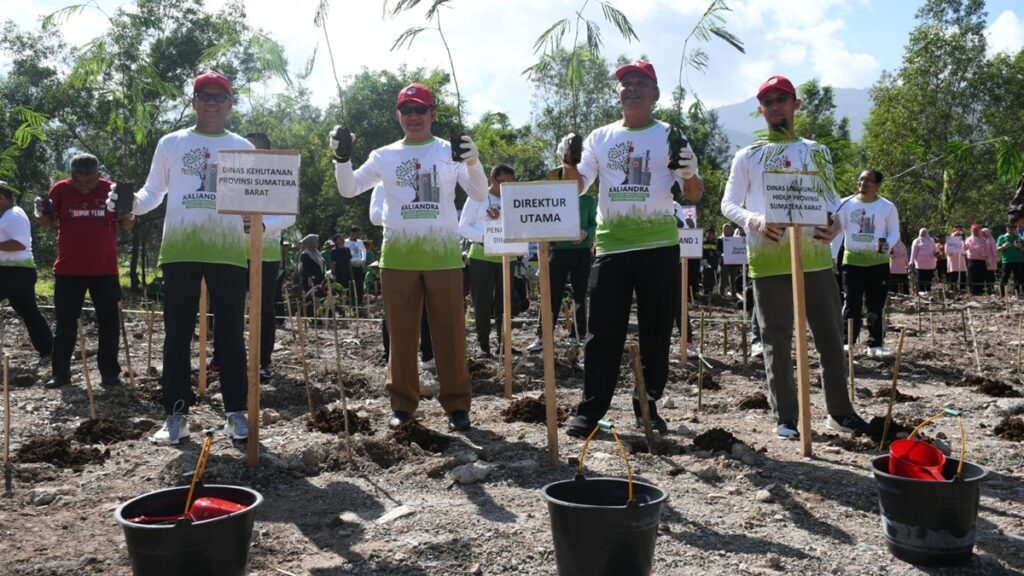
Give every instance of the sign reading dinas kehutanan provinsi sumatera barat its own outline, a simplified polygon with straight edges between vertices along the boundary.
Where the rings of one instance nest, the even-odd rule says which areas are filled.
[[[485,255],[490,256],[505,256],[503,255],[516,256],[526,254],[529,250],[529,243],[525,242],[509,242],[505,240],[501,220],[485,219],[484,224],[483,244]]]
[[[703,255],[703,229],[697,228],[678,228],[680,252],[680,258],[685,259],[700,259]]]
[[[580,233],[578,187],[577,181],[539,181],[535,182],[511,182],[502,184],[501,193],[501,219],[505,241],[543,241],[574,240],[578,238]]]
[[[217,211],[223,213],[298,214],[300,156],[298,151],[288,150],[241,150],[237,151],[220,151],[218,155],[217,181]]]
[[[726,265],[746,265],[748,262],[746,247],[746,238],[740,236],[722,237],[723,248],[722,259],[722,263]]]
[[[822,226],[828,224],[828,209],[834,202],[834,194],[826,188],[823,180],[814,172],[764,172],[764,188],[765,222],[771,224],[814,226]]]

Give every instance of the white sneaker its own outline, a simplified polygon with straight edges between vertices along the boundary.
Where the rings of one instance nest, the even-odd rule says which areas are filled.
[[[888,357],[892,356],[892,352],[886,348],[882,346],[875,347],[870,347],[868,350],[868,356],[877,357]]]
[[[527,352],[535,352],[543,350],[543,340],[540,338],[536,338],[526,349]]]
[[[421,361],[419,364],[419,369],[422,371],[431,370],[435,370],[436,366],[435,361],[433,358],[427,361]]]
[[[248,438],[248,423],[247,412],[243,411],[238,412],[231,412],[227,413],[227,420],[223,430],[225,435],[234,440],[243,440]]]
[[[167,417],[162,427],[156,433],[151,436],[150,440],[155,443],[162,444],[178,445],[181,439],[190,437],[190,432],[187,423],[187,418],[183,415],[172,415]]]
[[[927,296],[928,294],[927,292],[923,291],[918,291],[917,294],[918,296],[923,297]]]
[[[761,356],[763,353],[763,344],[758,342],[751,345],[750,352],[751,356]]]
[[[699,351],[696,345],[692,342],[687,344],[687,354],[688,358],[699,358]]]

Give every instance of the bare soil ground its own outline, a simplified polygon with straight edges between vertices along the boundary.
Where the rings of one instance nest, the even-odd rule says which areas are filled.
[[[985,297],[969,303],[971,326],[957,307],[925,314],[914,300],[893,302],[887,345],[896,349],[898,328],[907,329],[894,412],[896,430],[905,432],[947,405],[965,410],[968,459],[992,471],[983,485],[974,558],[964,567],[927,570],[899,561],[888,552],[881,530],[875,483],[868,471],[889,401],[895,359],[856,358],[856,407],[874,426],[874,437],[839,435],[827,429],[812,343],[813,458],[801,458],[797,443],[775,438],[760,358],[743,362],[737,313],[728,307],[696,307],[707,311],[704,388],[698,394],[697,362],[680,367],[676,351],[661,411],[671,428],[654,457],[633,422],[629,392],[635,382],[624,350],[619,390],[609,414],[628,449],[635,476],[669,492],[656,541],[656,575],[810,574],[1024,574],[1024,406],[1018,326],[1024,306]],[[261,466],[246,466],[246,445],[217,436],[204,481],[252,487],[266,498],[257,515],[249,562],[249,575],[363,575],[556,574],[547,507],[539,492],[546,483],[572,478],[582,442],[558,432],[559,464],[549,465],[543,405],[543,364],[541,354],[515,356],[514,399],[505,399],[502,368],[494,359],[470,359],[474,391],[472,431],[451,434],[437,400],[424,399],[418,425],[398,434],[389,431],[379,327],[341,321],[341,372],[336,374],[332,333],[324,327],[306,347],[316,416],[312,422],[292,329],[279,329],[274,378],[261,386],[261,407],[272,411],[261,431]],[[153,490],[186,484],[197,463],[202,429],[224,425],[223,408],[215,376],[189,417],[192,439],[178,447],[154,446],[146,438],[163,421],[158,378],[162,322],[157,318],[152,370],[148,370],[146,324],[142,315],[129,316],[128,328],[137,380],[103,388],[95,368],[95,324],[85,322],[98,420],[90,420],[86,393],[77,358],[71,387],[45,390],[49,367],[38,367],[21,322],[5,309],[0,335],[11,358],[11,448],[14,495],[0,500],[0,574],[43,576],[131,573],[124,537],[112,514],[118,504]],[[564,331],[558,329],[557,370],[560,427],[579,399],[583,374],[567,354]],[[624,477],[624,467],[611,436],[601,435],[591,445],[585,462],[588,476]],[[926,428],[926,435],[955,454],[960,447],[955,421],[945,418]],[[532,340],[537,304],[517,321],[514,340],[520,349]],[[346,456],[338,381],[345,383],[353,459]],[[455,470],[471,462],[483,480],[460,484]],[[729,330],[727,351],[722,349],[724,326]]]

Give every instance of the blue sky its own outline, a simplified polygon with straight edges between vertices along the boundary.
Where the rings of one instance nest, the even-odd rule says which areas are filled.
[[[690,73],[684,84],[711,106],[740,102],[753,95],[760,82],[775,72],[787,75],[797,84],[813,77],[836,87],[868,88],[883,70],[898,69],[919,2],[908,0],[730,0],[727,27],[745,42],[748,54],[742,56],[718,40],[705,47],[712,59],[707,73]],[[505,111],[516,125],[530,121],[532,88],[520,72],[536,60],[532,50],[533,40],[555,20],[572,16],[584,0],[451,0],[452,9],[442,11],[442,25],[452,51],[463,97],[473,118],[486,111]],[[426,32],[415,41],[412,50],[389,51],[394,40],[404,29],[422,24],[423,9],[392,19],[382,18],[380,1],[333,0],[328,25],[341,78],[363,68],[393,68],[404,62],[411,66],[448,66],[438,34]],[[602,18],[599,6],[592,0],[583,13],[600,24],[605,40],[605,56],[612,61],[622,53],[631,58],[647,55],[657,68],[664,98],[677,81],[682,42],[710,0],[612,0],[613,4],[626,12],[641,39],[627,45]],[[292,69],[299,70],[319,44],[320,48],[313,74],[307,81],[316,105],[324,105],[336,91],[321,31],[312,25],[317,0],[245,0],[250,23],[267,31],[285,46]],[[1024,47],[1024,5],[1018,0],[991,0],[987,3],[990,49],[1014,52]],[[35,26],[40,16],[79,0],[23,0],[5,8],[3,16],[25,26]],[[64,30],[71,43],[82,44],[103,31],[106,19],[98,10],[88,9],[65,24]],[[108,13],[125,3],[114,0],[94,0]],[[261,87],[265,96],[288,88],[279,83]],[[207,5],[216,10],[225,0],[207,0]],[[0,55],[0,74],[6,64]]]

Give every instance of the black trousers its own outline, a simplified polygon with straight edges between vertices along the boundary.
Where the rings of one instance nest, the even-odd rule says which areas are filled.
[[[674,289],[675,293],[674,299],[673,318],[674,325],[681,335],[682,331],[682,273],[681,264],[677,263],[675,269]],[[688,259],[688,269],[687,273],[688,277],[688,297],[692,294],[696,298],[697,288],[693,285],[695,276],[694,267],[695,262],[699,267],[699,260],[693,259]],[[687,342],[694,343],[692,313],[693,298],[688,301],[688,315],[686,328],[687,332]],[[709,294],[712,292],[705,292]]]
[[[56,327],[53,345],[52,367],[54,378],[70,380],[70,366],[77,340],[79,321],[87,289],[94,306],[98,328],[98,342],[97,363],[102,380],[114,380],[120,376],[120,366],[118,362],[119,340],[119,320],[118,302],[122,299],[118,275],[86,276],[55,275],[54,301],[56,312]]]
[[[482,351],[489,352],[490,348],[489,338],[491,330],[491,319],[494,319],[499,343],[502,337],[503,302],[502,263],[475,259],[469,259],[470,290],[473,306],[477,339]]]
[[[352,269],[355,286],[357,304],[361,309],[364,304],[364,284],[366,271],[364,267],[360,266],[353,266]],[[366,315],[360,312],[360,316],[364,316]]]
[[[867,343],[868,348],[882,346],[884,338],[883,313],[887,296],[889,271],[889,264],[879,264],[872,266],[860,266],[844,265],[843,270],[843,283],[845,294],[843,309],[843,323],[845,327],[851,317],[854,321],[854,341],[846,344],[853,345],[857,340],[863,323],[862,310],[866,303],[867,312],[866,317],[869,335]],[[843,334],[845,339],[847,333],[844,329]]]
[[[581,338],[585,337],[588,329],[587,310],[587,294],[593,259],[591,252],[589,248],[551,250],[549,259],[550,295],[551,300],[553,325],[557,326],[561,310],[561,303],[565,292],[567,279],[571,284],[575,315],[575,325]],[[538,322],[536,336],[541,338],[542,330],[542,324]]]
[[[894,274],[890,273],[889,278],[889,286],[888,291],[891,293],[896,293],[905,295],[909,294],[909,274]]]
[[[1014,278],[1014,291],[1024,290],[1024,262],[1005,263],[1004,261],[1000,282],[1000,291],[1001,295],[1005,293],[1005,288],[1012,274]]]
[[[420,351],[421,361],[428,362],[434,358],[427,314],[426,306],[425,305],[421,316],[420,331]],[[386,317],[381,321],[382,329],[382,337],[384,356],[389,358],[390,348],[390,337],[387,325]]]
[[[277,299],[280,295],[283,278],[279,280],[276,275],[280,266],[279,262],[264,261],[261,274],[261,304],[260,311],[261,315],[260,336],[260,366],[266,366],[271,364],[271,358],[276,336],[277,325],[275,315],[278,305],[284,306]],[[210,328],[213,334],[214,346],[212,357],[214,363],[220,364],[219,347],[219,339],[217,331],[217,319],[215,314],[210,323]],[[248,291],[248,271],[246,277],[246,291]]]
[[[970,293],[972,295],[980,295],[984,293],[985,283],[988,276],[988,272],[985,260],[977,259],[968,259],[968,278]]]
[[[586,345],[583,396],[576,413],[592,421],[603,418],[609,407],[618,381],[634,291],[636,295],[640,354],[648,399],[653,411],[655,401],[662,397],[667,379],[672,317],[667,311],[672,309],[674,294],[672,269],[679,266],[679,248],[674,246],[597,256],[590,275],[591,339]],[[634,389],[634,412],[639,414],[638,396]]]
[[[920,292],[930,292],[933,278],[935,273],[934,269],[929,270],[921,269],[917,269],[917,290]]]
[[[217,320],[216,345],[220,366],[220,382],[225,412],[246,411],[247,383],[246,354],[243,336],[245,291],[247,282],[247,268],[231,265],[184,262],[162,265],[165,288],[164,306],[166,333],[164,342],[162,388],[165,413],[169,415],[188,413],[191,381],[191,340],[196,325],[201,279],[206,280],[210,305]]]
[[[0,303],[7,299],[12,309],[23,319],[33,346],[40,356],[47,356],[52,353],[53,343],[53,337],[47,322],[39,310],[35,295],[35,286],[37,278],[36,268],[5,266],[0,266]]]

